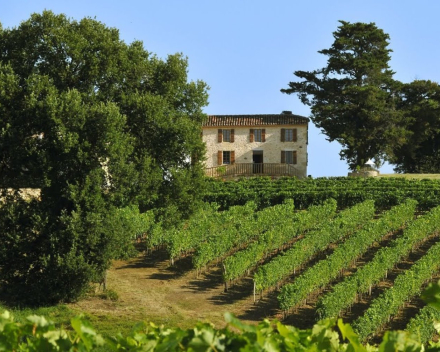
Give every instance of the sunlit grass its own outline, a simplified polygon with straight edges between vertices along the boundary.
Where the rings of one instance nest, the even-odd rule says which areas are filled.
[[[47,319],[53,322],[57,325],[61,325],[66,326],[70,325],[70,319],[78,314],[78,312],[71,310],[68,306],[61,304],[53,306],[41,307],[36,308],[20,307],[11,307],[0,303],[0,311],[7,310],[11,312],[13,316],[15,321],[22,323],[25,322],[27,317],[32,315],[36,315],[43,316]]]
[[[440,179],[440,174],[381,174],[376,177],[393,177],[398,178],[417,179]]]

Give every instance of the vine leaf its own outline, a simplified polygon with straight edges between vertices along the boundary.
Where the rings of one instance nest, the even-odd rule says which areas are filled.
[[[437,283],[432,283],[428,285],[427,289],[423,292],[422,297],[423,300],[429,305],[437,309],[438,310],[440,310],[440,281]]]

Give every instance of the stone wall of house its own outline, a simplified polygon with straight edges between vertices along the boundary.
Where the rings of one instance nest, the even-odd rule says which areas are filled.
[[[263,151],[263,163],[281,163],[281,151],[297,151],[297,164],[293,165],[301,173],[303,177],[307,177],[307,146],[308,140],[307,125],[299,125],[295,126],[289,125],[278,125],[274,126],[233,127],[233,126],[223,127],[226,129],[234,128],[234,142],[218,142],[218,130],[222,127],[203,127],[203,139],[206,144],[207,151],[206,154],[205,167],[209,168],[217,166],[217,159],[218,151],[235,151],[235,163],[253,163],[253,151]],[[297,142],[281,142],[281,128],[297,128]],[[265,129],[265,142],[250,142],[250,128],[255,129]]]

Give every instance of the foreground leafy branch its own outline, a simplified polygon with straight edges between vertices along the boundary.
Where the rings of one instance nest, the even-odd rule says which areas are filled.
[[[219,330],[209,323],[199,323],[193,328],[187,329],[159,327],[153,324],[142,323],[135,325],[128,337],[120,335],[105,341],[82,316],[71,319],[71,329],[58,328],[43,317],[30,316],[25,323],[15,323],[9,311],[4,311],[0,316],[0,351],[20,351],[24,352],[39,351],[94,351],[101,350],[117,352],[122,351],[325,351],[440,351],[440,343],[431,342],[429,346],[424,346],[416,335],[402,331],[390,331],[386,332],[381,343],[377,346],[362,345],[358,336],[349,324],[344,324],[342,320],[328,319],[318,322],[312,329],[302,330],[274,321],[265,320],[257,325],[246,325],[229,313],[225,313],[226,327]],[[436,309],[440,303],[440,283],[428,287],[428,303]]]

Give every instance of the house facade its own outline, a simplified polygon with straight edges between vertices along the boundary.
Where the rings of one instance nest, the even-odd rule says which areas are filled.
[[[292,114],[290,111],[285,111],[280,114],[254,115],[210,115],[203,126],[203,140],[206,145],[206,155],[205,166],[207,175],[215,177],[231,176],[232,177],[260,175],[277,176],[288,176],[307,177],[308,118]]]

